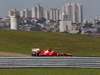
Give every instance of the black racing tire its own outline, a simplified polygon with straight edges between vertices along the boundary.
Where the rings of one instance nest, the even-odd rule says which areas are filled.
[[[32,54],[32,56],[36,56],[36,54]]]
[[[64,54],[59,55],[62,56],[64,56]]]
[[[38,55],[41,56],[46,56],[44,55]]]
[[[34,53],[36,54],[32,54],[32,56],[39,56],[39,53]]]

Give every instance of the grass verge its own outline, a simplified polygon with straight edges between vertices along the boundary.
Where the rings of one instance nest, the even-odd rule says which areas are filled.
[[[0,51],[10,52],[14,52],[28,54],[32,55],[31,54],[31,49],[35,47],[38,47],[43,49],[46,48],[51,48],[55,49],[55,51],[65,52],[69,52],[76,56],[100,56],[100,38],[87,36],[85,35],[66,34],[62,33],[58,33],[44,32],[31,32],[17,31],[1,30],[0,31]],[[69,68],[30,68],[28,69],[0,69],[0,75],[100,75],[100,69],[83,69],[73,68],[75,69]],[[57,50],[58,49],[60,50]]]

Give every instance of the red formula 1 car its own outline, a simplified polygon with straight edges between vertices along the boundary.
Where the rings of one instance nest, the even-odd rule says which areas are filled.
[[[33,48],[32,51],[32,56],[72,56],[72,54],[70,53],[65,53],[59,52],[55,52],[50,48],[45,49],[41,50],[38,48]]]

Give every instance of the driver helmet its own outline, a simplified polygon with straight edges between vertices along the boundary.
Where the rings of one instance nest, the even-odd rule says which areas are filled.
[[[40,48],[33,48],[32,51],[39,52],[40,50]]]

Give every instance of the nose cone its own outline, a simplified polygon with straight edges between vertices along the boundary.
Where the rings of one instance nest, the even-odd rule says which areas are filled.
[[[70,53],[65,53],[65,56],[72,56],[72,54]]]

